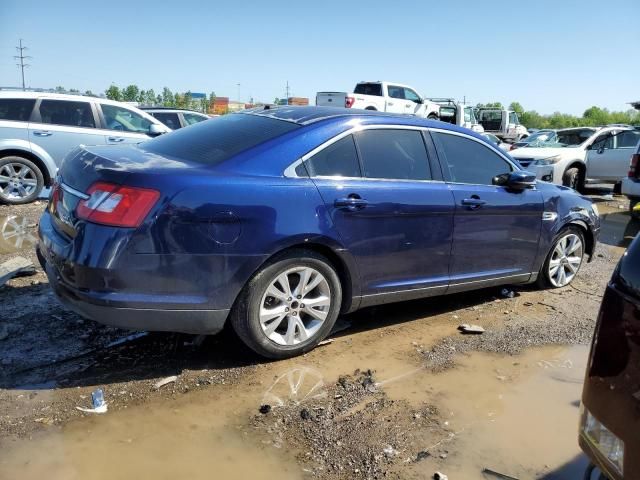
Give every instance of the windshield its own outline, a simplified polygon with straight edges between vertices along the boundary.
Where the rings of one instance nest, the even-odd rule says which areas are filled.
[[[556,132],[552,131],[539,131],[532,134],[528,137],[520,142],[523,146],[530,147],[539,147],[542,143],[549,142],[556,142],[557,138]]]
[[[546,139],[530,140],[535,134],[528,138],[526,147],[533,148],[538,147],[561,148],[574,148],[578,147],[588,140],[595,132],[596,129],[586,128],[584,129],[577,129],[563,130],[556,132],[538,132],[536,133],[551,135]]]

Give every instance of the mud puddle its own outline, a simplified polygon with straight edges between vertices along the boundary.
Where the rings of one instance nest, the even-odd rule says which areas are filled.
[[[28,218],[16,215],[9,215],[7,216],[0,216],[0,255],[33,249],[37,241],[34,228],[35,226]]]

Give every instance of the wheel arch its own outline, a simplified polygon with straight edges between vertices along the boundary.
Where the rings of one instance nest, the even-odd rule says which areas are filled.
[[[15,148],[9,148],[0,150],[0,159],[10,156],[17,156],[22,157],[31,161],[41,170],[44,179],[44,183],[46,187],[50,187],[53,183],[53,179],[46,163],[40,157],[36,155],[32,152],[28,150],[19,149]]]
[[[365,110],[373,111],[377,111],[377,108],[374,106],[368,105],[370,106],[365,107]]]
[[[594,254],[595,245],[595,241],[594,234],[585,221],[578,219],[574,219],[562,226],[560,230],[567,227],[572,226],[580,228],[583,233],[585,240],[585,251],[589,256],[589,262]]]
[[[573,168],[577,168],[584,179],[584,175],[586,172],[586,165],[583,161],[579,160],[576,159],[569,162],[568,163],[566,167],[564,168],[563,175],[564,176],[569,169]]]

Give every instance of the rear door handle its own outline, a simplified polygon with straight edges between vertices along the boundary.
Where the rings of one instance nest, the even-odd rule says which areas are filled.
[[[358,210],[364,208],[368,205],[368,201],[356,196],[350,196],[343,198],[339,198],[334,201],[334,206],[337,208],[346,208],[353,211]]]
[[[479,199],[481,198],[477,198],[471,197],[473,198],[467,198],[462,200],[461,203],[463,206],[467,206],[471,208],[471,209],[475,209],[479,208],[487,203],[486,201]]]
[[[108,141],[116,143],[123,142],[124,140],[124,138],[122,137],[108,137]]]
[[[52,132],[50,131],[43,130],[41,131],[33,131],[33,134],[40,137],[47,137],[52,135]]]

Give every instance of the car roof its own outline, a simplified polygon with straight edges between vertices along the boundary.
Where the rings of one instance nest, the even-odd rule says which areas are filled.
[[[141,110],[146,111],[179,112],[194,113],[206,116],[204,113],[189,109],[183,109],[171,107],[165,107],[159,106],[161,107],[137,107]]]
[[[115,101],[102,97],[89,96],[80,94],[65,94],[49,92],[33,91],[0,90],[0,98],[29,99],[45,98],[72,101],[91,101],[98,102],[102,104],[108,104],[121,106],[123,103],[129,107],[139,108],[124,102]]]

